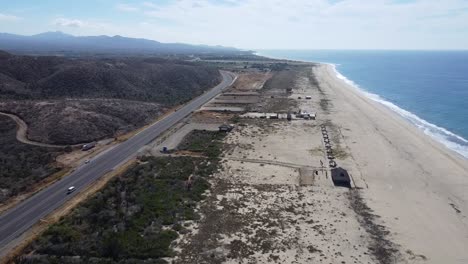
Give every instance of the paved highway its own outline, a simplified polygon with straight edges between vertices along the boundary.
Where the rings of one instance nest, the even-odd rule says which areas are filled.
[[[126,141],[101,154],[96,157],[88,164],[80,167],[68,176],[44,189],[6,212],[0,216],[0,257],[4,253],[2,249],[20,235],[30,228],[41,219],[62,205],[82,189],[88,186],[99,178],[117,167],[136,155],[139,149],[152,141],[163,132],[200,107],[216,95],[233,83],[235,77],[232,73],[220,71],[223,78],[221,83],[212,89],[188,103],[180,109],[135,135]],[[69,186],[75,186],[77,191],[67,196],[66,191]]]

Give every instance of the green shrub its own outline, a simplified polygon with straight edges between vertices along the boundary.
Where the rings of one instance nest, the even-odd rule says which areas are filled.
[[[156,260],[174,255],[170,248],[170,243],[179,236],[177,232],[183,230],[180,222],[186,220],[195,220],[200,217],[194,211],[197,202],[203,199],[203,194],[210,186],[207,178],[217,170],[218,163],[214,160],[210,160],[206,158],[184,157],[147,157],[146,163],[134,166],[128,170],[121,176],[113,180],[102,190],[74,210],[72,214],[53,226],[31,245],[29,249],[50,256],[79,256],[83,258],[90,258],[94,257],[108,259],[110,263],[121,262],[126,259],[132,263],[137,263],[141,260],[152,259]],[[190,175],[194,175],[194,183],[191,191],[187,190],[184,183]]]
[[[186,150],[200,153],[210,158],[215,158],[219,157],[222,152],[222,140],[226,134],[215,131],[208,131],[194,130],[185,137],[179,145],[178,148],[180,150]]]

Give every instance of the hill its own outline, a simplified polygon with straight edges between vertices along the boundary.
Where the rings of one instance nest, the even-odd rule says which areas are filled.
[[[193,45],[178,43],[162,43],[157,41],[139,38],[130,38],[117,35],[115,36],[75,36],[56,31],[58,32],[47,32],[30,36],[19,35],[6,33],[0,33],[0,49],[15,53],[37,53],[42,54],[46,53],[51,54],[79,54],[83,53],[90,54],[94,53],[113,54],[117,53],[124,54],[202,54],[210,53],[223,54],[240,54],[251,53],[232,48],[217,46]]]
[[[28,124],[28,139],[40,142],[63,145],[87,142],[112,137],[133,130],[150,122],[160,115],[165,109],[192,99],[220,82],[221,77],[217,68],[189,62],[156,58],[133,58],[129,57],[111,58],[99,58],[89,57],[76,59],[50,56],[20,56],[0,51],[0,111],[16,114]]]
[[[110,98],[156,102],[170,105],[184,102],[203,92],[206,88],[214,86],[221,80],[217,68],[199,65],[189,62],[169,60],[157,58],[94,58],[70,59],[61,57],[43,56],[36,57],[11,55],[3,52],[0,56],[0,99],[36,99],[79,98]]]
[[[22,118],[24,122],[28,124],[28,139],[37,142],[60,145],[68,145],[73,144],[86,143],[101,139],[110,138],[132,131],[153,121],[164,112],[164,108],[159,104],[135,101],[112,99],[74,99],[72,100],[28,100],[0,102],[0,111],[12,113]]]

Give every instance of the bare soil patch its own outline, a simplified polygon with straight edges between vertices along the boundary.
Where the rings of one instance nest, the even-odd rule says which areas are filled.
[[[233,85],[231,89],[233,91],[254,91],[262,89],[265,83],[273,74],[269,72],[265,73],[261,72],[251,72],[249,73],[245,73],[239,74],[237,79],[235,83]]]

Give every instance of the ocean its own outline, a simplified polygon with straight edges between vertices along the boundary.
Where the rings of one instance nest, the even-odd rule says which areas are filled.
[[[275,58],[328,63],[335,65],[337,76],[364,92],[368,97],[386,106],[420,129],[425,133],[468,159],[468,51],[354,51],[322,50],[263,50],[258,52],[259,55]]]

